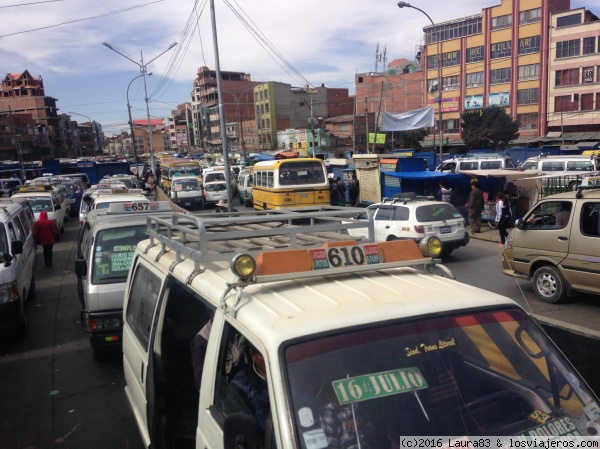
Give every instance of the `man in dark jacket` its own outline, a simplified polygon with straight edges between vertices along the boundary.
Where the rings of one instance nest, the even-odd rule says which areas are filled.
[[[469,222],[471,230],[471,234],[477,233],[481,232],[481,214],[484,208],[484,196],[476,181],[471,181],[471,192],[466,207],[468,214]]]
[[[348,183],[349,201],[349,202],[351,206],[356,206],[358,202],[359,190],[359,182],[356,176],[357,175],[353,173]]]

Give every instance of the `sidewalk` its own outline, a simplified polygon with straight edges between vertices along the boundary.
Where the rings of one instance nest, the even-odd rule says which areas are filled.
[[[498,230],[489,226],[488,222],[482,222],[481,229],[480,233],[471,234],[469,226],[466,228],[470,234],[469,234],[471,238],[476,239],[490,241],[495,243],[499,243],[500,241]],[[510,234],[512,227],[507,230]]]

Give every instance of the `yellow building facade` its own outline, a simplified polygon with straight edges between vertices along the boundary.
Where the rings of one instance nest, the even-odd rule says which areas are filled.
[[[548,33],[551,13],[570,9],[570,0],[502,0],[499,5],[482,9],[482,13],[424,27],[425,43],[423,53],[427,83],[425,103],[434,107],[436,122],[440,122],[438,77],[442,77],[441,111],[442,131],[449,144],[461,138],[460,116],[463,112],[497,105],[506,108],[507,113],[520,122],[519,132],[522,137],[545,135],[547,127],[545,114],[548,94],[548,56],[549,38]]]

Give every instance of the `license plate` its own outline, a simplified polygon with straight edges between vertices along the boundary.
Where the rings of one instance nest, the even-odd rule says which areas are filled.
[[[444,227],[440,227],[440,233],[443,234],[450,233],[452,229],[451,228],[450,226],[442,226]]]
[[[191,203],[187,202],[189,203],[185,203],[185,206],[191,206]]]

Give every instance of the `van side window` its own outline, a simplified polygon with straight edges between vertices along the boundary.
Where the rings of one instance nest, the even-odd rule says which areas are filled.
[[[131,284],[129,296],[129,300],[126,312],[126,320],[130,324],[135,335],[141,345],[146,348],[148,347],[151,326],[161,284],[161,280],[142,265],[138,265]]]
[[[8,253],[8,246],[6,238],[6,228],[5,230],[4,224],[0,223],[0,257],[4,257],[4,254]]]
[[[24,210],[19,213],[19,219],[23,226],[24,227],[26,236],[30,235],[32,231],[31,224],[32,223]]]
[[[464,162],[460,162],[460,169],[461,171],[470,170],[477,170],[479,167],[479,162],[475,161],[470,161],[472,162],[466,161]]]
[[[581,215],[581,231],[583,235],[593,237],[600,237],[600,222],[599,218],[600,212],[600,202],[590,202],[583,205]]]
[[[15,225],[18,239],[25,243],[26,237],[26,233],[24,228],[19,217],[18,216],[13,220]]]
[[[14,241],[19,240],[19,237],[17,232],[15,228],[11,222],[9,222],[8,225],[9,234],[11,241]]]
[[[215,418],[222,426],[226,417],[232,414],[248,414],[255,417],[264,436],[266,429],[270,429],[270,415],[269,394],[266,376],[264,357],[245,337],[228,323],[226,323],[224,329],[219,352],[219,359],[217,367],[216,390],[213,408]]]
[[[481,163],[481,167],[479,167],[483,170],[488,169],[501,169],[502,167],[502,162],[500,161],[482,161]]]

